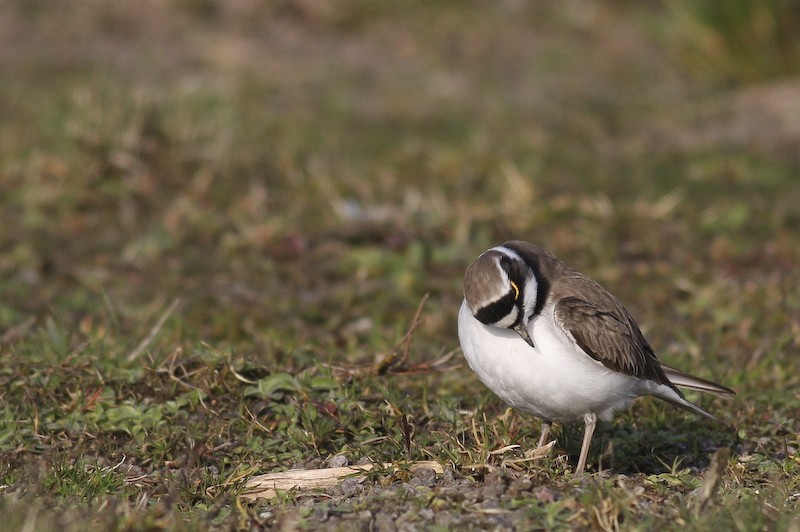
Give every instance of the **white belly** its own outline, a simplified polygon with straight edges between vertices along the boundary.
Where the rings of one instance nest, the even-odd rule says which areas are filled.
[[[555,326],[551,315],[544,314],[532,322],[529,332],[536,348],[531,347],[515,331],[485,325],[476,319],[464,301],[459,312],[458,323],[459,338],[464,355],[470,367],[484,384],[508,404],[547,420],[566,422],[582,418],[585,414],[594,413],[603,420],[610,420],[614,411],[625,407],[636,397],[647,392],[640,387],[638,379],[610,370],[581,351]]]

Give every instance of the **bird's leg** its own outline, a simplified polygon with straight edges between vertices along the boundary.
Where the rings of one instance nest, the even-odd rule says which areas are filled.
[[[538,444],[538,448],[542,447],[546,444],[548,439],[551,426],[551,422],[547,420],[543,420],[541,426],[541,433],[540,438]]]
[[[592,412],[584,415],[585,429],[581,451],[578,463],[575,472],[577,474],[582,473],[585,467],[590,445],[597,421],[597,415]]]

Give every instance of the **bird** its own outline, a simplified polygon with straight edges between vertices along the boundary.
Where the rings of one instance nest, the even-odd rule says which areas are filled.
[[[513,240],[487,250],[468,266],[464,276],[464,298],[458,314],[458,334],[464,357],[481,382],[508,405],[542,419],[539,447],[546,445],[552,422],[566,423],[583,420],[585,427],[582,445],[575,473],[580,475],[585,469],[589,449],[598,419],[610,422],[614,412],[628,407],[639,396],[653,396],[709,419],[716,420],[714,416],[687,400],[678,386],[727,398],[735,394],[733,390],[715,382],[691,375],[660,362],[636,322],[620,301],[605,288],[537,245],[523,241]]]

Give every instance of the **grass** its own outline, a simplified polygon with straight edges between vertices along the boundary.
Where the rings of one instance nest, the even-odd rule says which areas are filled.
[[[135,10],[99,2],[10,3],[3,8],[0,169],[0,512],[8,529],[182,529],[408,527],[787,529],[797,528],[800,298],[796,290],[800,224],[797,140],[789,122],[769,114],[771,90],[721,89],[719,83],[690,81],[662,50],[680,43],[652,41],[653,12],[606,2],[586,11],[553,5],[375,6],[353,0],[334,9],[323,2],[290,1],[251,6],[209,2],[152,3]],[[464,268],[479,252],[510,237],[536,241],[607,286],[626,303],[665,362],[736,388],[740,395],[731,403],[692,396],[734,430],[704,422],[653,400],[642,399],[597,432],[589,466],[608,471],[582,480],[570,475],[580,446],[580,427],[556,427],[557,447],[540,461],[525,458],[538,439],[539,422],[509,410],[474,378],[458,353],[455,323]],[[295,467],[323,467],[335,454],[356,461],[439,460],[449,471],[431,486],[404,469],[374,473],[352,493],[286,493],[272,501],[247,502],[238,496],[248,476]],[[698,495],[713,477],[712,455],[727,446],[716,489],[703,506]]]
[[[722,3],[701,1],[691,2],[676,0],[667,4],[676,25],[676,31],[684,42],[682,57],[699,71],[709,71],[735,82],[750,82],[796,75],[800,66],[800,48],[791,30],[797,22],[798,4],[791,0],[772,0],[765,2],[756,2],[744,0]]]

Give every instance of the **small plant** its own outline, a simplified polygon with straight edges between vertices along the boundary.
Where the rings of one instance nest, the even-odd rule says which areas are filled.
[[[43,482],[45,488],[49,490],[54,496],[66,499],[76,499],[83,502],[92,503],[96,498],[116,492],[123,484],[122,475],[117,472],[114,467],[101,467],[90,464],[83,460],[72,461],[64,455],[58,457]]]

